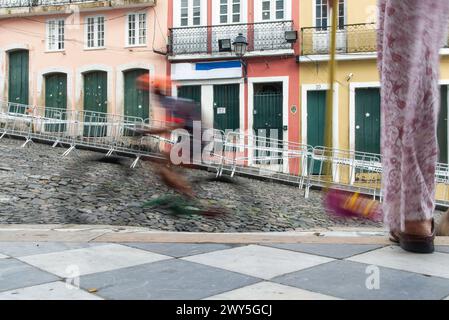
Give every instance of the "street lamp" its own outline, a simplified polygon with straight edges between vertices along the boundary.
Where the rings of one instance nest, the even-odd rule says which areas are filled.
[[[248,47],[247,39],[242,35],[244,34],[240,33],[239,34],[235,39],[233,43],[235,55],[239,58],[241,63],[243,67],[243,75],[246,82],[247,76],[247,64],[243,59],[247,51],[247,45]]]
[[[235,39],[233,43],[234,47],[234,51],[236,55],[240,58],[242,58],[246,53],[248,44],[246,39],[241,32],[239,34]]]

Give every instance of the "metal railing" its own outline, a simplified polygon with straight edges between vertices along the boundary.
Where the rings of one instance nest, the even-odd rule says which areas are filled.
[[[288,49],[292,49],[292,44],[287,42],[285,38],[285,31],[293,31],[293,21],[276,21],[272,22],[249,23],[191,27],[187,27],[171,28],[169,46],[171,55],[192,54],[214,54],[220,52],[218,41],[229,39],[231,44],[240,33],[246,37],[248,44],[247,51],[258,51]]]
[[[28,7],[47,6],[64,5],[73,3],[96,2],[99,0],[0,0],[0,8],[9,8]]]
[[[330,183],[334,188],[342,190],[358,191],[358,192],[372,195],[375,198],[381,198],[381,180],[382,168],[380,155],[366,152],[336,149],[319,146],[314,148],[310,158],[309,171],[306,186],[306,197],[311,187],[314,186],[325,187]]]
[[[274,180],[283,181],[296,184],[302,189],[307,175],[307,159],[312,152],[313,148],[308,145],[271,138],[265,136],[238,132],[230,132],[225,136],[222,161],[219,167],[218,175],[222,175],[226,170],[232,178],[237,173],[266,177]]]
[[[372,53],[377,51],[377,29],[375,23],[366,23],[362,24],[351,24],[340,26],[337,31],[337,53]],[[307,27],[301,28],[301,55],[309,55],[328,54],[329,52],[330,40],[330,26],[326,27]],[[449,48],[449,35],[444,44],[444,48]]]
[[[377,37],[376,23],[367,23],[365,24],[353,24],[340,26],[337,31],[337,52],[342,53],[354,53],[375,52],[377,49],[376,37]],[[307,27],[305,28],[301,28],[301,54],[304,55],[325,54],[329,54],[330,38],[330,27]]]

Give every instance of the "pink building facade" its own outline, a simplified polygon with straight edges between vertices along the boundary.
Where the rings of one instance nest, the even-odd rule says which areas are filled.
[[[143,74],[171,76],[173,95],[195,100],[201,104],[203,126],[225,131],[253,132],[286,142],[300,142],[299,70],[296,58],[299,54],[298,28],[299,24],[299,0],[115,0],[103,1],[89,0],[0,0],[0,101],[49,108],[114,114],[145,119],[151,117],[151,100],[148,92],[136,88],[136,78]],[[247,45],[244,56],[236,55],[234,43],[239,34]],[[281,159],[279,163],[284,171],[292,171],[288,161]]]
[[[0,100],[9,102],[49,107],[64,108],[68,110],[87,110],[146,118],[150,116],[150,100],[147,92],[138,90],[135,86],[135,78],[142,74],[166,74],[166,32],[167,2],[150,0],[93,1],[79,0],[36,0],[31,7],[28,1],[0,0]]]

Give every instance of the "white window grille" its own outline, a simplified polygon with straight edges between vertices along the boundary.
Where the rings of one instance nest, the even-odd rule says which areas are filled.
[[[321,30],[326,30],[329,25],[330,27],[330,10],[328,6],[328,0],[316,0],[316,7],[315,9],[316,13],[315,22],[315,26]],[[338,7],[338,26],[339,30],[344,29],[345,21],[345,0],[339,0]]]
[[[64,50],[64,39],[65,25],[65,21],[62,19],[56,19],[54,20],[48,20],[47,23],[47,50],[50,51],[57,51]]]
[[[201,0],[193,0],[193,25],[197,26],[201,24]]]
[[[147,31],[146,13],[141,13],[139,14],[129,14],[127,24],[127,45],[129,46],[146,45]]]
[[[197,26],[201,25],[201,16],[202,12],[201,5],[202,0],[180,0],[180,27],[193,26]]]
[[[286,11],[286,0],[262,0],[262,21],[266,21],[281,20],[285,19],[286,14],[285,9]]]
[[[220,0],[220,24],[236,23],[240,23],[241,21],[241,0]]]
[[[86,23],[86,48],[103,48],[105,45],[105,20],[103,16],[97,17],[88,17]]]

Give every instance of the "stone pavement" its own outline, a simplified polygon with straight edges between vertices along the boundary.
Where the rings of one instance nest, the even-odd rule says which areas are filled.
[[[323,228],[337,226],[380,226],[380,224],[363,219],[353,219],[345,220],[332,218],[323,210],[321,197],[323,193],[312,190],[308,199],[304,199],[304,191],[295,186],[291,186],[270,182],[238,177],[230,181],[215,181],[215,173],[199,170],[180,170],[193,185],[194,189],[203,205],[223,208],[233,213],[219,216],[212,219],[201,216],[187,216],[175,217],[151,208],[144,208],[143,204],[150,200],[173,192],[161,182],[151,162],[144,161],[135,169],[129,169],[132,158],[105,159],[103,154],[85,150],[78,150],[79,157],[73,154],[62,160],[61,155],[66,149],[35,143],[26,148],[20,148],[23,141],[3,138],[0,142],[0,157],[2,161],[0,168],[0,224],[70,224],[127,225],[147,227],[165,231],[200,232],[276,232],[319,227]]]
[[[380,230],[365,231],[341,230],[301,233],[209,234],[168,233],[129,228],[76,226],[0,226],[0,299],[121,299],[180,300],[218,299],[222,300],[327,299],[449,299],[449,242],[447,238],[437,238],[437,252],[431,255],[408,254],[389,242]]]

